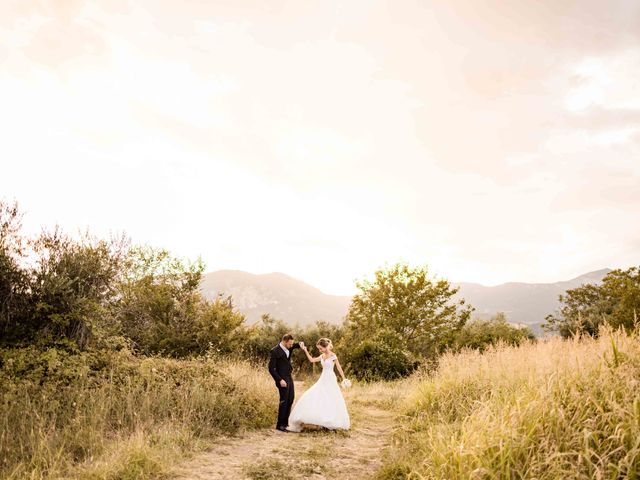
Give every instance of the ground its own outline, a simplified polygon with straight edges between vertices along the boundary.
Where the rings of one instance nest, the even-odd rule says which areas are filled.
[[[268,480],[321,479],[338,478],[348,480],[369,479],[379,467],[382,452],[390,438],[394,423],[393,407],[397,393],[388,383],[379,385],[356,386],[344,392],[353,426],[349,432],[311,431],[298,434],[281,432],[271,429],[249,432],[236,437],[224,437],[216,441],[212,449],[181,465],[176,470],[176,478],[180,480],[229,479]],[[302,392],[307,385],[296,382],[296,392]]]

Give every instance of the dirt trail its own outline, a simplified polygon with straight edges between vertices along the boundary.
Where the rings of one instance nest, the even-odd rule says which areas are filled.
[[[390,438],[394,425],[394,415],[384,398],[384,392],[374,387],[355,387],[346,391],[345,396],[351,417],[352,429],[346,432],[312,431],[299,434],[280,432],[272,429],[249,432],[239,437],[226,437],[219,439],[211,450],[180,466],[175,477],[180,480],[210,480],[221,479],[280,480],[340,478],[349,480],[370,478],[379,467],[381,454]],[[305,385],[296,386],[296,391],[301,393]]]

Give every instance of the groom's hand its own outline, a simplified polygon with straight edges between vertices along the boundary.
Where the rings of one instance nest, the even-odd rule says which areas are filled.
[[[304,342],[299,342],[300,348],[304,350],[305,349],[305,345]]]
[[[284,388],[288,387],[287,386],[287,382],[283,379],[281,380],[280,381],[280,386]]]

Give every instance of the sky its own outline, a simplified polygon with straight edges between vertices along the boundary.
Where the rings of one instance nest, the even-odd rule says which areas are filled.
[[[508,281],[552,282],[602,268],[626,268],[640,263],[640,1],[626,0],[268,1],[160,1],[156,0],[52,1],[11,0],[0,3],[0,199],[19,202],[27,233],[57,224],[70,233],[86,228],[100,236],[126,232],[134,242],[167,248],[177,256],[203,259],[208,270],[237,269],[255,273],[284,272],[333,294],[353,294],[356,281],[397,260],[427,266],[434,276],[493,285]]]

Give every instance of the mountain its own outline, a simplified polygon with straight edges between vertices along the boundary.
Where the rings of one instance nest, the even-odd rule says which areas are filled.
[[[485,319],[498,312],[504,312],[510,322],[529,325],[537,334],[542,332],[541,327],[545,317],[555,311],[559,307],[558,296],[566,291],[588,283],[600,283],[603,277],[612,270],[607,268],[585,274],[569,280],[552,283],[527,283],[511,282],[491,287],[484,286],[476,283],[456,283],[461,288],[457,295],[463,298],[470,304],[476,308],[473,315]]]
[[[222,270],[205,274],[200,287],[201,291],[206,298],[213,299],[220,293],[232,296],[234,304],[247,318],[248,323],[252,323],[260,319],[263,313],[267,313],[290,324],[309,325],[321,320],[333,323],[340,323],[347,312],[351,297],[330,295],[324,293],[318,289],[282,273],[254,274],[236,270]]]
[[[252,323],[260,319],[264,312],[291,324],[307,325],[321,319],[333,323],[339,323],[347,312],[351,297],[330,295],[324,293],[318,289],[282,273],[271,273],[258,275],[236,270],[222,270],[205,274],[201,286],[201,291],[206,298],[213,299],[220,293],[232,296],[235,306],[246,315],[248,322]],[[474,317],[487,318],[498,312],[504,312],[510,322],[529,325],[537,334],[541,333],[541,326],[546,315],[554,312],[558,306],[558,296],[569,289],[575,288],[586,283],[599,283],[611,269],[600,269],[569,280],[552,283],[522,283],[512,282],[490,287],[474,283],[453,283],[461,288],[457,295],[475,307]]]

